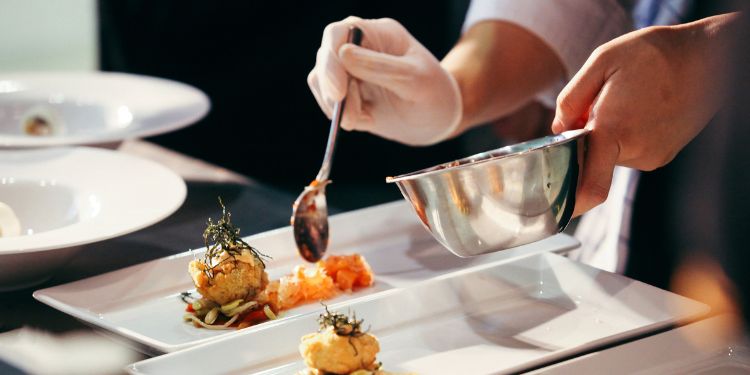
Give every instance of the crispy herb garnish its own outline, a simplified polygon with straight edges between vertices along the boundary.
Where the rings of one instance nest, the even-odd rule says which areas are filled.
[[[226,208],[220,196],[219,203],[222,208],[222,216],[217,222],[213,222],[212,218],[208,218],[207,226],[203,233],[204,243],[206,247],[206,251],[204,257],[204,262],[207,266],[211,264],[211,259],[220,255],[222,251],[226,251],[234,261],[234,257],[241,254],[242,250],[249,250],[256,259],[265,267],[264,259],[270,259],[270,257],[262,253],[242,240],[240,236],[240,229],[231,222],[231,214]],[[213,269],[219,265],[220,263],[205,270],[206,274],[209,278],[213,278]]]
[[[190,292],[186,291],[185,292],[181,292],[179,297],[184,303],[188,304],[192,304],[195,299]]]
[[[363,319],[357,320],[355,312],[352,312],[350,317],[341,313],[333,313],[328,310],[327,306],[321,302],[325,309],[325,313],[320,314],[318,321],[320,327],[319,330],[322,331],[329,327],[333,327],[333,331],[339,336],[348,336],[348,342],[353,349],[356,355],[358,355],[358,351],[356,345],[352,342],[352,338],[358,337],[366,334],[369,329],[366,331],[362,331],[362,327]]]
[[[365,334],[367,332],[362,330],[363,319],[357,320],[356,317],[356,313],[354,313],[350,316],[335,312],[330,312],[325,304],[322,305],[325,307],[325,313],[320,314],[318,321],[321,331],[326,329],[328,327],[333,327],[335,333],[340,336],[344,336],[357,337]]]

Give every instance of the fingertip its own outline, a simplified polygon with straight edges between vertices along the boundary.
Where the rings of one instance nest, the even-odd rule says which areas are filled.
[[[576,205],[574,211],[574,215],[580,215],[599,205],[607,200],[611,186],[614,171],[618,158],[619,151],[616,143],[605,133],[601,133],[594,135],[593,132],[588,141],[581,172],[580,183],[576,193]],[[594,126],[591,120],[586,126]]]
[[[360,113],[355,119],[353,116],[342,118],[341,127],[345,130],[350,131],[371,132],[373,127],[372,124],[373,120],[370,114],[364,113]]]
[[[345,42],[349,32],[349,29],[353,26],[361,27],[360,24],[364,21],[360,17],[354,16],[349,16],[342,20],[328,24],[324,29],[323,34],[323,40],[335,44],[339,44]]]
[[[580,203],[579,205],[577,202],[572,215],[572,218],[576,218],[582,215],[586,212],[580,208]]]
[[[355,130],[354,123],[353,121],[349,121],[348,119],[342,119],[340,126],[341,128],[347,131],[351,131]]]
[[[341,101],[346,95],[346,90],[342,91],[337,84],[333,83],[333,84],[330,83],[325,86],[321,85],[321,89],[323,98],[325,102],[328,107],[333,108],[334,103]]]
[[[551,129],[554,134],[558,134],[564,131],[564,126],[562,122],[556,117],[553,121],[551,127]]]
[[[363,21],[363,19],[357,16],[351,15],[347,16],[342,22],[345,24],[352,25],[356,25],[361,21]]]
[[[350,72],[354,69],[361,68],[363,67],[362,64],[369,60],[368,55],[369,57],[368,50],[362,47],[356,45],[350,44],[344,44],[339,48],[338,53],[338,58],[340,62],[347,71]]]
[[[578,186],[576,193],[574,210],[573,211],[573,218],[578,217],[582,215],[589,210],[593,208],[590,202],[587,189],[582,184]]]
[[[344,114],[341,121],[340,126],[343,129],[347,131],[368,131],[371,129],[372,117],[368,114],[359,112],[361,113],[354,115],[355,114],[349,115]]]
[[[313,89],[314,88],[317,86],[317,78],[315,69],[313,69],[308,73],[307,80],[307,81],[309,88]]]
[[[594,122],[592,121],[585,122],[584,120],[579,120],[579,121],[577,124],[577,128],[584,128],[590,131],[593,131],[595,126]]]
[[[356,56],[356,55],[358,51],[356,50],[363,47],[360,47],[350,43],[347,43],[340,46],[337,52],[338,56],[341,60],[351,59],[351,58]]]
[[[352,50],[359,47],[349,44],[344,44],[338,49],[337,54],[338,59],[345,68],[350,65],[355,58],[356,52]]]
[[[584,182],[578,192],[573,215],[575,217],[579,216],[605,202],[608,196],[609,186],[605,188],[598,184],[590,183],[594,181],[589,181],[589,183]]]
[[[341,122],[341,127],[347,131],[358,130],[359,126],[358,124],[361,111],[361,98],[359,92],[359,87],[356,80],[350,80],[348,88],[348,93],[343,110]]]

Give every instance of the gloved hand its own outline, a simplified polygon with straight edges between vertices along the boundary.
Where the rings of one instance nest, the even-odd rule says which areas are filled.
[[[437,143],[453,135],[460,123],[462,106],[459,88],[454,78],[441,66],[436,58],[409,33],[403,26],[393,19],[364,20],[357,17],[349,17],[342,21],[330,24],[325,28],[320,49],[317,53],[316,65],[308,76],[308,83],[323,112],[331,119],[333,104],[346,96],[346,104],[341,123],[342,129],[367,131],[385,138],[411,145],[427,145]],[[363,30],[362,48],[346,42],[350,26],[357,26]]]

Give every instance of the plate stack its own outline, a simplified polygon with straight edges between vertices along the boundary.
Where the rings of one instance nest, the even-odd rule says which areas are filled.
[[[23,288],[42,282],[72,257],[81,245],[123,235],[154,224],[176,211],[186,198],[186,187],[182,178],[159,164],[110,150],[124,140],[160,134],[187,126],[205,116],[210,106],[207,96],[196,88],[169,80],[119,73],[90,72],[86,73],[14,73],[0,76],[0,263],[5,266],[0,276],[0,291]],[[105,147],[86,147],[82,145],[96,145]]]

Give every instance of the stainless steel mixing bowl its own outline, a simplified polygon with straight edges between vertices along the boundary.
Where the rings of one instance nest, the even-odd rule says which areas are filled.
[[[426,228],[435,238],[456,255],[466,257],[498,251],[537,241],[562,231],[570,221],[574,207],[585,136],[589,130],[582,129],[570,131],[509,146],[400,176],[387,178],[386,182],[395,182]]]

